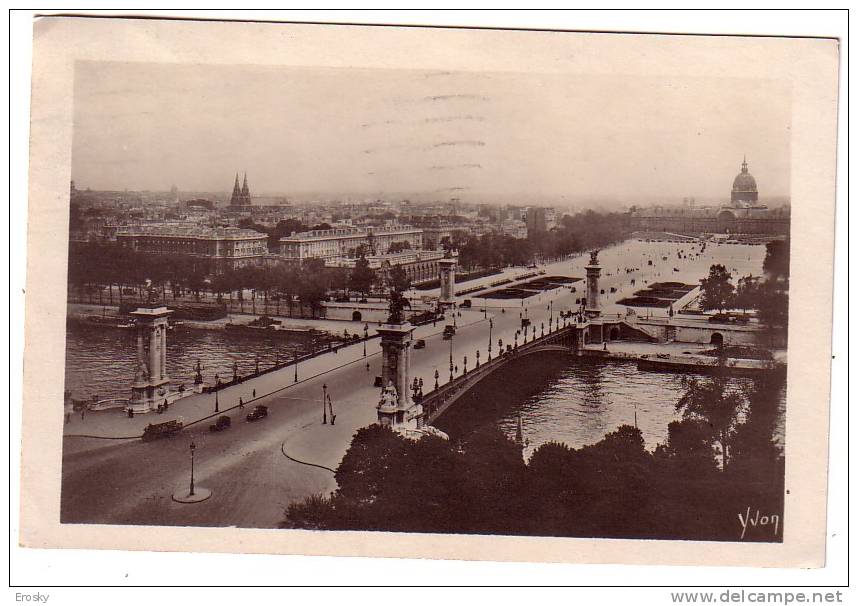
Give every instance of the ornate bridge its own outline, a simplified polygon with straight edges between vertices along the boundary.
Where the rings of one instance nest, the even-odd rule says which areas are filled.
[[[509,347],[501,354],[463,373],[437,389],[425,395],[421,402],[424,411],[421,424],[430,425],[453,404],[483,379],[501,368],[526,356],[547,351],[555,351],[574,354],[580,351],[585,341],[585,334],[593,323],[589,320],[577,323],[570,323],[555,328],[542,336],[535,337],[525,343],[513,347]]]

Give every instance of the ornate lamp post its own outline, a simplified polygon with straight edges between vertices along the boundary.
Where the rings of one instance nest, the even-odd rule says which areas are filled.
[[[517,330],[514,336],[514,348],[517,349],[517,340],[520,332],[521,331]]]
[[[544,336],[544,322],[541,322],[541,336],[545,337]]]
[[[493,323],[493,319],[490,319],[489,324],[489,329],[488,352],[488,361],[491,361],[492,343],[492,335]]]
[[[466,374],[467,374],[467,356],[466,354],[463,358],[463,375]]]
[[[368,323],[365,323],[364,330],[363,356],[365,357],[367,356],[366,343],[368,336]]]
[[[214,411],[215,413],[219,412],[219,400],[218,391],[215,391],[215,404]]]
[[[323,424],[327,424],[327,387],[326,383],[322,385],[323,391],[323,396],[322,400],[323,408]]]
[[[191,462],[190,485],[189,496],[195,496],[194,487],[194,452],[196,447],[194,442],[192,441],[189,446]]]
[[[454,378],[453,371],[454,371],[453,356],[453,337],[451,334],[450,343],[449,365],[450,377],[450,381],[452,382]]]
[[[503,355],[503,343],[502,339],[498,339],[498,354],[499,356]]]
[[[434,372],[435,384],[435,390],[438,390],[439,386],[439,372],[437,368],[436,368]]]
[[[294,382],[297,383],[298,381],[298,357],[296,353],[294,361]]]
[[[478,349],[476,352],[476,368],[479,368],[480,352]]]

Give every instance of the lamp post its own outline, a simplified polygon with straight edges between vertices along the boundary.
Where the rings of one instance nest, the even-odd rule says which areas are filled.
[[[298,381],[298,357],[296,353],[294,361],[294,382],[297,383]]]
[[[366,343],[368,336],[368,323],[365,323],[364,330],[363,356],[366,357],[367,355]]]
[[[195,496],[194,487],[194,452],[196,447],[194,442],[192,441],[189,446],[191,462],[190,485],[189,496]]]
[[[463,358],[463,375],[466,374],[467,374],[467,356],[466,354]]]
[[[498,339],[498,356],[504,355],[503,354],[503,343],[502,339]]]
[[[493,323],[493,319],[489,319],[489,329],[488,352],[488,361],[491,361],[492,343],[492,335]]]
[[[436,368],[434,372],[435,384],[435,390],[439,390],[439,372],[437,368]]]
[[[453,371],[454,371],[453,356],[453,337],[451,334],[450,341],[449,367],[450,375],[450,381],[452,382],[454,378]]]
[[[544,337],[544,322],[541,322],[541,336]]]
[[[326,410],[327,402],[327,387],[326,383],[322,385],[323,392],[323,396],[322,400],[323,408],[323,424],[327,424],[327,408]]]
[[[480,352],[478,349],[476,352],[476,368],[479,368]]]
[[[219,412],[219,400],[218,391],[215,391],[215,404],[214,411],[215,413]]]
[[[519,334],[519,332],[521,331],[517,330],[514,336],[514,349],[517,349],[517,341]]]

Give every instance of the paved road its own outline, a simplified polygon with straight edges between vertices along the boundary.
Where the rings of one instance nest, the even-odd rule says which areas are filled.
[[[61,514],[63,522],[256,527],[276,527],[289,503],[314,493],[327,493],[336,488],[332,472],[296,463],[283,456],[281,447],[293,458],[336,469],[355,431],[376,420],[375,405],[380,391],[371,384],[382,368],[377,344],[369,350],[369,372],[362,357],[335,372],[302,382],[265,399],[271,410],[267,419],[254,423],[244,422],[243,415],[233,414],[233,427],[221,433],[209,433],[204,423],[173,438],[147,443],[133,441],[92,449],[95,441],[67,437],[64,452]],[[707,272],[711,257],[677,262],[674,250],[685,245],[627,243],[602,252],[603,287],[617,286],[619,292],[607,299],[608,310],[618,309],[612,302],[636,289],[629,284],[631,278],[655,280],[678,279],[694,283]],[[485,361],[490,325],[480,309],[463,311],[462,325],[452,342],[454,363],[462,371],[465,354],[472,369],[478,348]],[[434,370],[438,369],[442,385],[449,377],[450,342],[441,339],[440,322],[432,336],[426,336],[427,348],[412,352],[412,376],[423,377],[426,392],[434,385]],[[548,324],[549,302],[554,300],[554,313],[574,307],[574,299],[584,293],[580,281],[575,294],[565,288],[528,299],[526,313],[538,330],[541,322]],[[493,351],[499,338],[511,344],[523,311],[518,301],[496,301],[487,315],[493,319]],[[173,502],[170,495],[189,481],[189,441],[196,442],[196,483],[213,491],[212,499],[190,506]],[[718,251],[718,259],[742,272],[762,265],[761,247],[740,246]],[[321,395],[325,382],[334,402],[336,425],[322,424]],[[585,257],[547,268],[547,272],[582,277]],[[641,271],[629,276],[623,269],[639,256]],[[653,267],[646,266],[646,254],[659,259]],[[662,263],[660,254],[673,251],[675,255]],[[431,326],[422,328],[420,333],[433,331]]]

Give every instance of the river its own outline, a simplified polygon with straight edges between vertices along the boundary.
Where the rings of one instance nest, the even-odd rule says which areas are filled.
[[[522,421],[523,436],[527,443],[524,453],[526,458],[541,445],[552,441],[561,442],[575,448],[596,443],[621,425],[637,425],[643,436],[646,448],[651,451],[667,440],[669,423],[682,417],[675,407],[683,392],[678,373],[639,371],[635,362],[601,361],[563,356],[533,356],[534,360],[523,359],[514,371],[493,375],[483,381],[440,418],[436,425],[456,439],[488,425],[496,425],[511,439],[515,437],[519,414]],[[776,428],[775,441],[782,451],[784,440],[785,389],[779,398],[780,418]],[[750,379],[734,379],[732,387],[739,388]],[[517,376],[527,380],[516,381]]]
[[[206,383],[214,383],[215,373],[224,381],[233,379],[233,363],[237,364],[239,375],[245,375],[254,371],[258,353],[260,370],[273,365],[277,361],[283,362],[297,355],[308,353],[314,348],[319,348],[330,340],[324,333],[307,334],[291,333],[287,336],[268,337],[215,330],[178,328],[168,334],[167,365],[172,384],[191,386],[194,380],[196,361],[200,361],[203,378]],[[71,391],[75,399],[90,399],[96,396],[100,399],[129,397],[135,366],[136,332],[132,330],[109,327],[93,327],[70,324],[67,329],[65,389]]]

